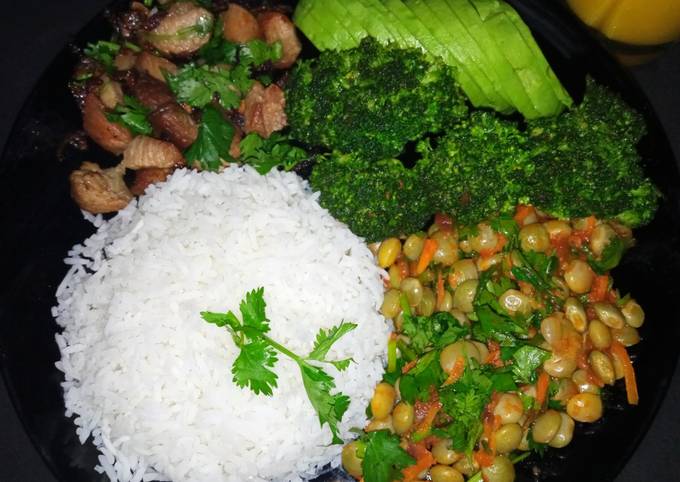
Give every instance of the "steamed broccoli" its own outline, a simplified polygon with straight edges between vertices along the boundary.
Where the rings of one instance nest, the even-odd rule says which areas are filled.
[[[580,105],[556,117],[532,121],[526,126],[487,112],[475,112],[465,121],[456,125],[442,138],[435,149],[424,149],[424,157],[415,168],[431,196],[433,208],[453,213],[462,224],[476,223],[496,213],[509,212],[518,203],[531,204],[555,217],[566,218],[594,215],[600,218],[615,219],[633,228],[650,221],[656,209],[659,193],[650,180],[644,175],[635,146],[644,133],[644,121],[615,94],[589,80],[585,97]]]
[[[311,146],[319,146],[345,153],[353,153],[368,161],[395,157],[400,154],[408,141],[416,140],[424,134],[439,131],[466,115],[467,109],[464,95],[455,80],[454,69],[438,60],[429,60],[417,49],[402,49],[393,45],[384,46],[371,38],[366,38],[355,49],[322,52],[318,58],[300,62],[292,72],[286,91],[286,109],[292,137]]]
[[[378,241],[390,236],[410,233],[421,229],[433,213],[427,197],[420,190],[420,183],[414,171],[405,168],[399,160],[391,159],[376,161],[368,161],[356,155],[331,154],[319,158],[310,178],[311,187],[316,191],[321,191],[320,203],[338,219],[346,223],[354,233],[365,238],[368,242]]]
[[[437,143],[437,147],[432,149],[427,141],[420,143],[419,150],[423,157],[414,168],[430,200],[433,209],[454,214],[459,224],[473,224],[493,215],[512,211],[518,202],[527,202],[525,195],[526,174],[533,168],[534,157],[543,148],[533,144],[528,136],[516,123],[502,118],[492,112],[477,111],[464,121],[453,126]]]
[[[635,146],[645,131],[642,119],[615,94],[589,80],[585,98],[580,105],[556,117],[524,124],[488,111],[476,111],[467,118],[452,125],[447,132],[432,144],[424,139],[417,147],[422,157],[411,170],[395,160],[372,162],[357,155],[330,155],[317,164],[311,178],[312,188],[321,191],[320,203],[336,217],[349,225],[354,232],[372,241],[421,229],[431,214],[439,211],[453,214],[459,224],[470,225],[501,213],[511,213],[517,204],[531,204],[555,217],[566,218],[594,215],[603,219],[615,219],[628,226],[635,227],[651,221],[660,194],[643,172]]]
[[[644,174],[636,147],[645,132],[644,119],[618,96],[589,78],[585,97],[579,106],[557,117],[537,120],[529,123],[529,130],[533,143],[552,147],[536,157],[534,170],[528,180],[526,194],[534,204],[557,217],[572,217],[593,215],[604,218],[613,218],[628,226],[635,227],[649,222],[653,218],[657,205],[659,194],[655,186]]]

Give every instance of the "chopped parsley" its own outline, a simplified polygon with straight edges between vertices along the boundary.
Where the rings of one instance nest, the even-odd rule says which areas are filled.
[[[599,275],[603,275],[618,265],[622,257],[628,246],[626,244],[621,238],[617,236],[611,239],[611,240],[604,249],[599,259],[589,259],[589,263],[593,270]]]
[[[494,392],[505,392],[517,390],[517,386],[514,382],[512,376],[505,368],[495,369],[487,365],[475,367],[468,365],[460,378],[453,384],[442,388],[439,393],[445,412],[453,419],[452,423],[441,429],[436,429],[434,433],[451,438],[454,450],[470,454],[483,430],[482,415]]]
[[[254,39],[240,46],[239,53],[239,61],[241,64],[248,65],[259,66],[269,61],[275,62],[281,58],[282,54],[282,44],[278,41],[272,44],[270,44],[258,39]]]
[[[439,360],[439,351],[434,350],[425,354],[418,359],[414,367],[400,378],[399,387],[401,398],[411,404],[415,403],[416,399],[425,400],[429,399],[431,386],[437,387],[446,379],[446,375],[442,369]]]
[[[114,62],[116,55],[121,51],[121,46],[117,43],[109,41],[100,41],[93,43],[88,43],[84,49],[84,54],[88,57],[96,61],[103,66],[106,70],[111,71],[113,70]]]
[[[511,355],[513,360],[512,369],[513,374],[517,383],[524,383],[526,384],[535,383],[537,378],[536,371],[551,355],[548,351],[542,349],[531,345],[523,345]]]
[[[234,128],[229,122],[225,120],[220,112],[214,106],[208,106],[204,109],[196,140],[185,152],[185,157],[189,165],[196,165],[203,170],[209,170],[216,171],[226,162],[234,160],[229,153],[232,140],[234,133]]]
[[[478,370],[473,369],[468,366],[458,381],[440,390],[440,398],[445,412],[452,417],[453,422],[444,428],[435,431],[435,436],[438,432],[443,436],[451,438],[453,450],[470,454],[483,430],[482,414],[491,397],[491,381]]]
[[[216,22],[212,37],[198,52],[198,57],[210,65],[221,64],[235,64],[259,66],[269,61],[275,61],[280,59],[282,55],[282,46],[280,42],[269,44],[259,39],[255,39],[242,44],[231,42],[225,39],[223,33],[223,26],[222,22]]]
[[[261,174],[265,174],[275,167],[281,166],[285,171],[289,171],[302,161],[309,157],[306,151],[302,148],[291,145],[288,137],[278,132],[274,132],[266,139],[255,133],[251,133],[244,137],[240,142],[240,161],[244,163],[252,166]]]
[[[309,362],[330,363],[339,370],[345,370],[352,359],[336,361],[326,359],[328,352],[334,343],[347,333],[356,328],[356,324],[343,322],[339,325],[327,330],[321,329],[317,335],[312,351],[305,357],[296,354],[272,339],[267,334],[270,330],[270,323],[265,314],[264,288],[258,288],[246,294],[240,305],[241,320],[231,311],[226,313],[200,312],[205,321],[228,329],[236,345],[241,351],[232,366],[233,381],[241,388],[248,387],[256,394],[272,395],[278,378],[273,368],[278,360],[277,354],[281,354],[293,360],[299,367],[304,387],[310,402],[317,413],[321,426],[327,423],[333,435],[332,444],[343,444],[339,436],[338,425],[350,403],[349,397],[339,392],[332,394],[336,387],[332,376],[328,375],[323,369]]]
[[[245,66],[238,65],[230,69],[224,66],[197,65],[189,62],[175,74],[167,74],[167,80],[170,88],[176,96],[179,102],[183,102],[197,108],[202,108],[208,105],[216,96],[222,108],[233,109],[239,106],[243,93],[247,92],[251,86],[253,81],[249,77],[249,69]]]
[[[519,339],[527,338],[527,321],[518,316],[512,317],[500,306],[498,299],[504,292],[515,287],[513,282],[499,273],[497,269],[489,269],[481,274],[475,298],[473,303],[475,311],[474,316],[476,322],[473,326],[473,334],[475,339],[482,341],[494,340],[503,346],[516,346]]]
[[[546,256],[545,254],[531,251],[523,253],[515,250],[514,255],[523,263],[519,266],[514,266],[511,271],[516,279],[531,284],[545,299],[551,311],[562,305],[562,300],[553,293],[556,287],[552,279],[558,265],[557,257],[553,256]]]
[[[362,464],[363,478],[365,482],[391,482],[395,480],[402,480],[402,475],[401,470],[415,463],[415,459],[410,456],[400,445],[400,441],[399,437],[383,430],[368,433],[361,438],[365,446],[365,451]]]
[[[123,104],[118,104],[112,112],[105,114],[108,120],[122,125],[126,127],[132,132],[136,134],[149,135],[153,132],[152,126],[147,117],[150,110],[143,106],[138,100],[125,94]]]

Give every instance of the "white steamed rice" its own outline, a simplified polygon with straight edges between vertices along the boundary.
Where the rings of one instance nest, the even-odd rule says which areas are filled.
[[[178,170],[165,183],[150,187],[145,195],[108,221],[91,217],[98,231],[69,252],[66,263],[72,266],[57,292],[58,305],[52,311],[63,332],[56,337],[63,358],[56,364],[66,377],[63,384],[67,416],[73,416],[81,442],[91,438],[101,453],[97,470],[115,481],[165,480],[207,482],[259,480],[298,480],[312,477],[326,464],[338,465],[340,446],[330,446],[331,434],[326,424],[322,429],[304,390],[296,364],[281,355],[275,370],[280,378],[273,396],[256,395],[233,384],[230,369],[238,351],[226,330],[202,321],[199,311],[237,311],[245,291],[264,286],[272,337],[300,354],[309,351],[319,327],[329,327],[348,319],[360,326],[335,345],[330,354],[338,358],[352,357],[356,361],[342,374],[330,368],[339,389],[353,400],[342,422],[342,435],[349,438],[348,428],[365,424],[364,409],[381,374],[388,327],[378,311],[382,298],[381,273],[363,242],[321,208],[306,183],[294,174],[274,172],[262,177],[250,168],[230,167],[220,174]]]

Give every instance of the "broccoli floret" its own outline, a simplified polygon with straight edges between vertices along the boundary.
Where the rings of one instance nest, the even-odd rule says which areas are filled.
[[[419,177],[434,209],[455,214],[458,224],[474,224],[492,215],[512,211],[518,202],[526,201],[523,194],[526,173],[531,170],[537,148],[515,122],[504,119],[491,112],[479,111],[472,114],[470,118],[452,127],[433,150],[427,142],[420,143],[419,150],[423,156],[414,169]]]
[[[557,117],[537,120],[528,125],[533,143],[552,147],[536,158],[534,172],[530,177],[526,194],[537,206],[558,217],[572,217],[593,215],[603,218],[615,219],[633,228],[652,220],[660,193],[643,172],[636,146],[645,132],[645,122],[638,113],[627,106],[622,99],[589,78],[583,103]]]
[[[644,121],[616,95],[589,80],[584,100],[579,106],[556,117],[534,121],[525,126],[515,121],[502,118],[490,112],[475,112],[467,120],[453,127],[439,142],[436,148],[424,151],[424,158],[416,167],[433,198],[433,208],[453,213],[461,224],[473,224],[498,213],[509,212],[517,204],[531,204],[555,217],[568,218],[592,215],[607,219],[616,219],[632,228],[650,221],[656,209],[659,193],[650,180],[644,175],[635,146],[644,133]]]
[[[498,214],[511,213],[517,204],[531,204],[555,217],[569,218],[593,215],[603,219],[615,219],[628,226],[635,227],[650,221],[654,215],[659,195],[658,190],[644,174],[635,146],[645,131],[643,121],[620,98],[590,81],[583,104],[557,117],[524,124],[488,111],[476,111],[466,119],[455,124],[439,139],[420,141],[418,148],[421,158],[412,169],[407,169],[397,160],[369,161],[357,154],[325,156],[314,169],[311,179],[312,187],[321,192],[320,202],[337,218],[347,223],[354,232],[372,241],[420,230],[432,214],[439,211],[453,214],[459,224],[475,224]]]
[[[404,167],[399,160],[391,159],[376,161],[368,161],[356,155],[331,154],[319,158],[310,178],[310,183],[313,189],[321,192],[320,204],[327,209],[338,219],[346,223],[354,233],[365,238],[369,242],[378,241],[394,235],[407,234],[421,229],[432,214],[432,208],[427,199],[419,189],[420,184],[414,171]]]
[[[402,49],[394,45],[383,46],[374,39],[366,38],[355,49],[322,52],[318,58],[300,62],[292,72],[286,90],[286,110],[292,137],[311,146],[319,146],[346,153],[353,153],[368,161],[391,158],[400,154],[408,141],[416,140],[424,134],[439,131],[466,115],[467,107],[464,95],[455,80],[454,69],[438,60],[428,60],[423,53],[415,49]]]

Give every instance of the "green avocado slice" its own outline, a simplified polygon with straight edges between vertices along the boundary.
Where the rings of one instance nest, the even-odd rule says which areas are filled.
[[[458,72],[458,80],[461,86],[474,105],[479,106],[488,106],[498,104],[498,100],[492,91],[485,89],[475,81],[474,76],[470,74],[469,64],[464,61],[465,55],[464,49],[453,49],[439,39],[426,25],[422,20],[418,17],[400,0],[382,0],[383,4],[392,12],[396,20],[405,26],[411,36],[418,39],[422,46],[423,50],[433,57],[438,57],[448,64],[456,67]]]
[[[537,118],[539,114],[525,90],[521,80],[498,46],[489,35],[475,9],[469,4],[468,0],[446,0],[449,9],[458,19],[474,40],[487,59],[487,67],[488,76],[493,78],[511,105],[526,118],[530,119]],[[430,2],[434,6],[439,2]]]
[[[415,37],[411,32],[395,15],[386,5],[385,0],[362,0],[365,6],[378,15],[383,24],[391,29],[396,33],[395,40],[399,46],[404,47],[417,48],[425,52],[427,50],[422,43],[419,38]]]
[[[536,56],[541,59],[544,66],[543,71],[546,75],[548,84],[551,86],[557,97],[564,106],[569,107],[573,106],[573,100],[567,91],[561,83],[552,69],[540,48],[537,44],[530,30],[520,16],[514,9],[511,8],[506,11],[506,15],[508,16],[522,36],[525,42]]]
[[[323,2],[318,2],[319,4],[323,4],[329,14],[335,17],[348,33],[353,40],[352,44],[348,46],[342,47],[344,49],[357,47],[362,39],[368,35],[368,33],[361,22],[358,22],[351,16],[341,0],[326,0]]]
[[[361,24],[368,35],[372,36],[381,43],[384,44],[395,42],[399,35],[385,23],[381,15],[367,8],[361,0],[348,0],[341,3],[347,11],[352,21]]]
[[[468,0],[470,4],[478,14],[489,35],[494,41],[505,57],[512,66],[539,116],[554,116],[562,110],[562,105],[551,86],[545,73],[549,67],[539,49],[538,54],[530,49],[515,25],[505,13],[510,7],[506,4],[497,0]]]
[[[438,39],[447,46],[453,60],[450,64],[456,66],[461,73],[466,73],[475,83],[486,98],[486,102],[477,105],[471,97],[475,106],[483,105],[491,107],[502,112],[510,112],[512,103],[496,85],[495,79],[489,75],[484,68],[488,63],[483,54],[460,21],[449,9],[444,0],[405,0],[406,5],[430,28]],[[461,80],[461,85],[467,93],[466,87]]]
[[[354,46],[358,43],[335,15],[329,15],[325,8],[325,2],[313,0],[302,0],[298,4],[294,13],[293,19],[298,28],[306,35],[319,50],[338,49],[346,49]]]

